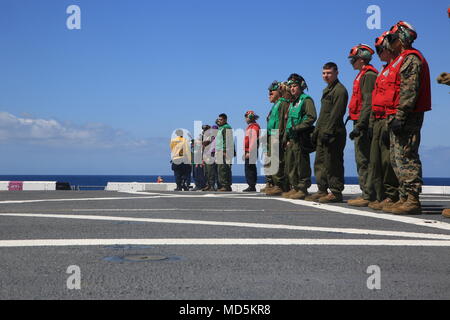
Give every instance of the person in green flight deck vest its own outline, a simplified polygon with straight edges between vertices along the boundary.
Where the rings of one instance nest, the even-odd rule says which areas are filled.
[[[227,122],[227,115],[223,113],[218,116],[217,123],[219,127],[216,139],[216,160],[218,172],[218,181],[221,187],[218,191],[221,192],[228,192],[232,191],[231,187],[232,183],[232,160],[234,156],[234,146],[232,130],[231,126]]]
[[[286,147],[285,160],[285,169],[287,177],[291,190],[282,194],[283,198],[294,199],[304,199],[308,194],[307,190],[311,185],[311,175],[310,154],[313,150],[310,136],[314,129],[313,125],[317,118],[316,110],[313,99],[303,91],[307,89],[307,85],[303,77],[293,73],[288,79],[288,83],[292,96],[292,101],[290,105],[287,117],[286,129],[283,139],[283,143]]]
[[[267,119],[268,124],[267,125],[267,156],[270,157],[270,168],[277,167],[272,161],[278,161],[278,171],[274,174],[269,174],[268,183],[272,183],[273,187],[266,186],[265,191],[266,195],[276,196],[281,194],[285,191],[287,191],[286,179],[285,175],[284,150],[281,141],[285,131],[286,125],[286,117],[288,110],[291,96],[287,86],[285,84],[275,81],[269,86],[269,100],[273,105]],[[272,149],[272,142],[278,142],[278,158]]]

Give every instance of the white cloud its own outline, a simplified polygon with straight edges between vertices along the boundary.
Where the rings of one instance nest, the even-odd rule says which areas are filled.
[[[112,128],[100,123],[90,123],[82,125],[76,125],[69,122],[63,123],[53,119],[41,119],[24,116],[20,117],[14,115],[7,112],[0,112],[0,143],[8,143],[35,144],[51,146],[78,147],[113,148],[147,148],[154,144],[159,139],[136,139],[122,130]]]

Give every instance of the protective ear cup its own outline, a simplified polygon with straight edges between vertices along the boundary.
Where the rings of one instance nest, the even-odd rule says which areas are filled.
[[[300,87],[302,90],[303,91],[306,89],[308,89],[308,87],[305,80],[303,79],[305,78],[301,78]]]

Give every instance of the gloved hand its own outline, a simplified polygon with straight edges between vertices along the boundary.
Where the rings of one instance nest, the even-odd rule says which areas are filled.
[[[369,127],[371,128],[368,128],[367,133],[369,140],[372,140],[373,136],[373,127]]]
[[[356,127],[349,135],[349,137],[352,141],[353,140],[361,135],[361,131],[360,129]]]
[[[396,118],[394,118],[389,125],[390,130],[396,135],[400,134],[402,132],[404,124],[404,121],[399,120]]]
[[[321,142],[326,145],[330,144],[331,143],[333,138],[334,138],[334,135],[329,133],[324,133],[322,137]]]

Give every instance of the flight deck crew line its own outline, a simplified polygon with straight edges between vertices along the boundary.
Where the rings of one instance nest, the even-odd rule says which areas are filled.
[[[265,164],[266,169],[274,160],[278,162],[277,170],[266,175],[266,187],[260,191],[269,196],[281,196],[291,199],[302,199],[324,203],[343,203],[344,175],[343,154],[346,143],[347,135],[344,117],[347,109],[354,126],[348,137],[354,141],[356,165],[362,196],[348,201],[351,206],[364,207],[399,215],[422,214],[419,198],[422,188],[422,165],[419,154],[421,130],[424,119],[424,113],[431,110],[430,70],[424,55],[412,45],[418,35],[413,25],[401,20],[375,40],[374,49],[369,45],[360,44],[353,47],[348,56],[349,62],[358,73],[354,81],[350,101],[347,90],[338,79],[339,71],[336,63],[330,62],[323,65],[322,76],[328,86],[323,90],[320,113],[316,123],[317,116],[313,98],[303,92],[307,89],[306,80],[296,73],[290,75],[287,82],[274,81],[269,87],[269,100],[272,104],[267,119],[267,137],[258,137],[256,142],[266,138],[267,142],[264,154],[270,162]],[[219,132],[214,135],[216,141],[214,162],[218,167],[218,186],[222,192],[231,191],[231,162],[235,150],[226,150],[228,141],[232,140],[226,114],[221,114],[218,120]],[[249,158],[248,136],[245,141],[244,159],[246,163],[247,192],[255,192],[255,168]],[[312,195],[307,194],[311,183],[310,153],[315,152],[314,172],[319,192]],[[385,65],[379,71],[370,63],[375,52]],[[247,115],[254,115],[254,111],[249,111],[244,115],[248,126],[247,133],[252,124]],[[214,139],[205,135],[204,147]],[[209,184],[203,191],[214,191],[216,187]],[[449,216],[449,210],[445,210],[444,216]]]

